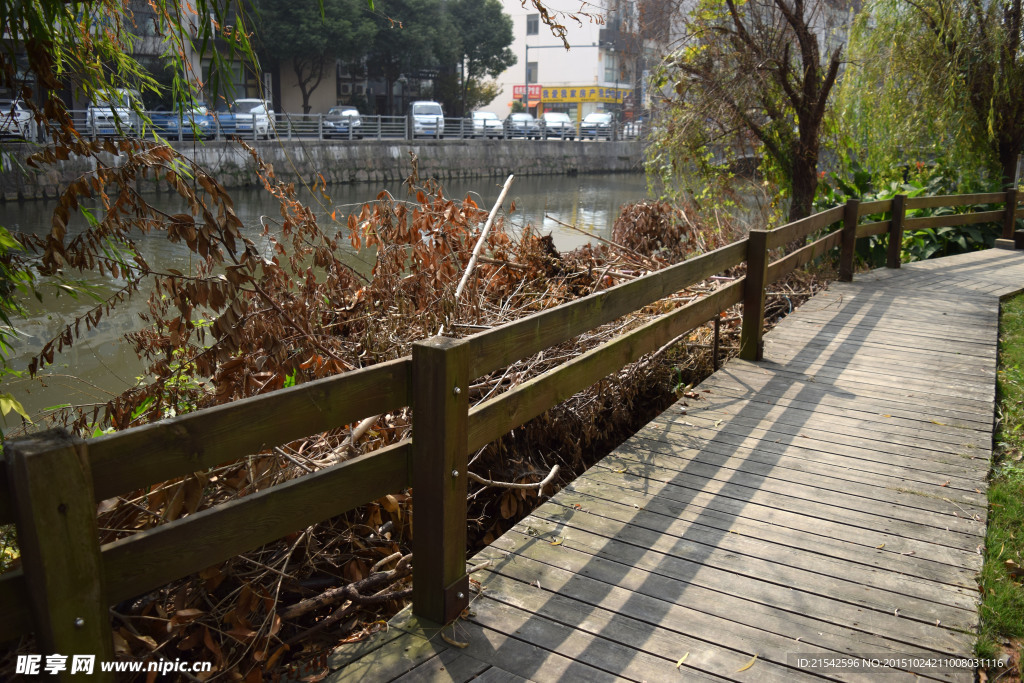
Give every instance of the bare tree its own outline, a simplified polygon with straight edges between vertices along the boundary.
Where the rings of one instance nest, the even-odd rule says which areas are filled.
[[[652,163],[680,191],[698,199],[711,193],[719,197],[731,189],[737,161],[757,159],[766,176],[777,184],[780,197],[788,197],[790,221],[809,215],[817,186],[822,134],[828,112],[831,93],[840,72],[842,45],[829,45],[832,28],[847,17],[841,8],[826,4],[827,0],[752,0],[740,4],[734,0],[711,0],[682,11],[677,4],[673,17],[659,17],[669,23],[668,33],[674,49],[665,57],[654,82],[663,92],[662,126],[657,127]]]

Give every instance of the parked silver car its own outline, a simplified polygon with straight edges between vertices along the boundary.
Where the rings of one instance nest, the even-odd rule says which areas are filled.
[[[140,105],[139,94],[132,90],[118,88],[109,93],[101,92],[95,95],[87,110],[87,128],[93,136],[102,136],[131,135],[141,130],[141,120],[136,110]]]
[[[561,112],[545,112],[541,115],[544,126],[544,138],[547,139],[553,137],[570,140],[574,139],[576,134],[575,127],[568,114]]]
[[[357,109],[350,107],[332,107],[327,111],[323,121],[323,137],[362,138],[361,130],[362,122],[360,115]]]
[[[530,113],[512,113],[505,119],[505,132],[508,138],[519,137],[530,139],[540,139],[540,127],[535,118]]]
[[[581,139],[591,138],[596,139],[604,138],[610,140],[612,139],[612,114],[605,112],[593,112],[584,117],[580,129],[580,135]]]

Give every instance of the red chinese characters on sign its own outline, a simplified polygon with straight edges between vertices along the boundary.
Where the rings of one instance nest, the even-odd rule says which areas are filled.
[[[532,99],[540,99],[542,92],[542,86],[539,84],[529,84],[528,96]],[[522,98],[526,87],[525,85],[513,85],[513,97],[518,98]]]

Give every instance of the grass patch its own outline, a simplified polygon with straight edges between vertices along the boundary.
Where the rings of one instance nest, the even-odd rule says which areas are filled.
[[[991,658],[1011,653],[1019,664],[1020,644],[1024,636],[1024,577],[1014,574],[1014,567],[1024,567],[1024,294],[1003,302],[1001,309],[998,385],[998,421],[988,499],[990,509],[985,552],[985,564],[978,582],[982,593],[981,626],[976,648],[980,657]]]

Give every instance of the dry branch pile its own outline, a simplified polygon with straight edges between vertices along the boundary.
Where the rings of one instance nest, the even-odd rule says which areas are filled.
[[[721,245],[737,236],[702,224],[693,214],[655,203],[624,207],[611,241],[560,255],[549,238],[528,229],[513,235],[499,218],[459,300],[454,296],[487,213],[470,200],[452,201],[438,186],[409,178],[410,201],[399,201],[385,194],[346,219],[344,234],[329,235],[257,157],[267,189],[281,198],[281,221],[266,224],[260,247],[243,233],[229,198],[210,177],[167,149],[138,142],[118,168],[99,168],[103,182],[84,179],[67,190],[50,236],[37,245],[50,269],[79,265],[105,268],[127,281],[121,292],[135,291],[146,278],[154,282],[145,328],[129,336],[139,354],[150,362],[149,380],[89,414],[67,414],[67,423],[81,431],[104,423],[119,429],[377,363],[409,353],[409,343],[443,331],[460,337],[584,296]],[[253,681],[276,675],[287,662],[309,662],[341,638],[359,639],[402,606],[407,595],[413,495],[401,491],[115,607],[115,649],[126,658],[214,661],[214,678]],[[710,371],[710,329],[702,329],[613,375],[471,456],[470,539],[475,548],[499,535],[536,505],[552,468],[559,466],[556,485],[568,481]],[[380,416],[100,503],[101,542],[106,543],[400,441],[408,435],[411,417],[407,410]],[[470,387],[470,402],[483,401],[719,285],[712,279],[625,318],[477,380]],[[132,251],[129,226],[161,229],[196,255],[195,272],[154,272],[137,251],[128,262],[97,255],[113,240]],[[133,194],[131,179],[135,173],[162,173],[183,199],[182,213],[161,216]],[[74,239],[66,239],[67,211],[86,199],[98,201],[104,218]],[[37,368],[109,310],[101,306],[69,327],[39,354]],[[339,259],[342,241],[377,253],[372,276],[362,277]],[[791,307],[820,284],[812,277],[769,297],[769,316]],[[723,348],[735,347],[735,315],[724,316]]]

